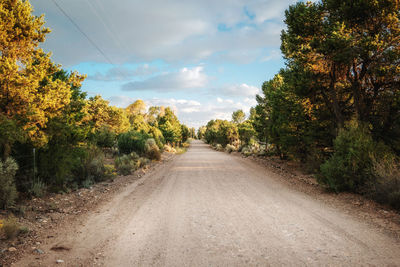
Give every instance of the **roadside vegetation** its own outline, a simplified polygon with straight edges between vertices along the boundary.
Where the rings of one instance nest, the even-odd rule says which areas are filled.
[[[315,2],[300,2],[289,7],[285,14],[286,29],[281,33],[281,49],[286,65],[275,77],[262,85],[262,93],[256,97],[257,105],[251,109],[247,120],[242,111],[233,112],[232,121],[220,120],[212,120],[198,131],[199,136],[218,150],[239,151],[246,155],[277,156],[283,159],[300,161],[309,172],[314,173],[318,181],[328,189],[336,192],[349,191],[366,195],[400,210],[400,168],[399,164],[400,144],[400,1],[353,1],[324,0]]]
[[[86,76],[73,72],[67,72],[50,59],[50,54],[45,53],[40,47],[50,30],[44,26],[44,18],[34,16],[29,1],[15,0],[7,0],[0,3],[0,47],[1,51],[0,68],[0,209],[17,210],[18,200],[31,197],[40,197],[49,192],[66,192],[82,187],[89,187],[94,183],[112,179],[116,174],[127,175],[153,160],[159,161],[163,151],[173,152],[181,149],[189,139],[194,137],[195,130],[182,125],[170,107],[146,107],[144,101],[137,100],[126,108],[111,106],[108,101],[99,96],[89,97],[80,88]],[[0,229],[8,238],[21,231],[12,217],[0,222]]]

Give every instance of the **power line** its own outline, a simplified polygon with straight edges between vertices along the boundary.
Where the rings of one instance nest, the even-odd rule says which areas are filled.
[[[51,1],[57,6],[57,7],[69,20],[78,30],[81,34],[85,36],[86,38],[98,51],[107,61],[109,63],[115,67],[116,67],[114,63],[111,60],[100,48],[83,30],[72,18],[72,17],[68,15],[64,9],[54,0]],[[126,76],[123,74],[116,68],[117,72],[118,72],[124,77]]]

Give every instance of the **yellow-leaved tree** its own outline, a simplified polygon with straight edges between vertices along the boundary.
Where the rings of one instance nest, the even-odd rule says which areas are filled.
[[[16,0],[0,0],[0,110],[0,142],[3,158],[7,158],[11,151],[12,145],[17,140],[27,139],[38,147],[47,143],[47,137],[44,130],[49,119],[60,114],[61,110],[70,102],[71,84],[78,85],[83,81],[84,76],[73,73],[66,82],[52,77],[55,73],[59,71],[60,67],[52,62],[49,54],[44,53],[38,46],[45,39],[45,35],[51,31],[44,26],[43,16],[39,17],[32,15],[32,7],[28,1]]]
[[[89,124],[93,127],[93,131],[99,130],[101,128],[106,127],[115,133],[118,134],[125,132],[129,130],[130,126],[129,120],[124,110],[113,106],[110,106],[108,101],[103,99],[101,96],[97,95],[97,96],[90,98],[87,102],[85,109],[86,116],[83,121]]]

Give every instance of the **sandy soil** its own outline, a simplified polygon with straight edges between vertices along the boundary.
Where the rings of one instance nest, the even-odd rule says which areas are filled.
[[[44,255],[28,254],[14,266],[55,266],[57,260],[62,260],[64,266],[259,266],[319,266],[323,265],[334,266],[400,266],[400,239],[368,221],[302,192],[282,181],[281,176],[252,161],[212,150],[200,141],[194,141],[188,152],[177,157],[132,183],[105,204],[88,213],[81,224],[66,225],[56,237],[41,245]]]

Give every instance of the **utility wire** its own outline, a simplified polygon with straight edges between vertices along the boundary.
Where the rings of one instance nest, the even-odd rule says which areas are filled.
[[[115,65],[111,60],[100,48],[83,30],[72,18],[72,17],[68,15],[64,9],[54,0],[51,1],[57,6],[57,7],[69,20],[78,30],[81,34],[85,36],[86,38],[98,51],[107,61],[109,63],[115,67]],[[116,67],[116,70],[124,77],[125,77],[124,73],[123,75]]]

